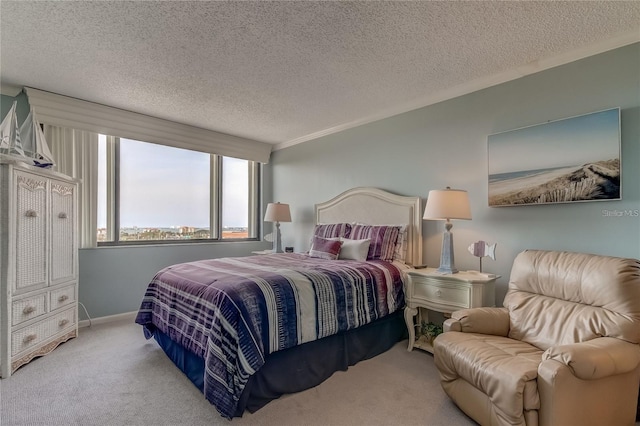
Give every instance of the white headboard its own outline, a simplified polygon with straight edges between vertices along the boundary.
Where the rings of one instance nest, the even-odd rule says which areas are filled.
[[[315,217],[316,223],[329,223],[358,222],[373,225],[409,225],[407,235],[407,262],[413,265],[419,265],[423,263],[422,252],[422,227],[421,202],[419,197],[400,196],[380,189],[367,187],[359,187],[348,190],[328,201],[315,205]]]

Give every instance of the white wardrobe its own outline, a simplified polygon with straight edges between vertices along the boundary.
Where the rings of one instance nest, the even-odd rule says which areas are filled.
[[[77,208],[78,192],[77,182],[61,174],[14,161],[0,160],[0,377],[7,378],[17,369],[37,357],[51,352],[60,344],[77,336],[78,236]]]

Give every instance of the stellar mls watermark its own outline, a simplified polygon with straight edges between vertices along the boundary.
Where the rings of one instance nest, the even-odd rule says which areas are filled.
[[[615,209],[613,210],[609,210],[603,209],[601,212],[603,217],[640,217],[640,209],[633,209],[619,210]]]

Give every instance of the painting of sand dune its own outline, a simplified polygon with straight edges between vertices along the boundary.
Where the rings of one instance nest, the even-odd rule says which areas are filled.
[[[620,109],[613,109],[495,134],[488,137],[489,178],[488,183],[489,206],[507,206],[621,199],[620,137]]]

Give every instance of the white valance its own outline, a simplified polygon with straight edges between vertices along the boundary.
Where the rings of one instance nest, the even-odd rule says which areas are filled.
[[[268,163],[272,147],[270,144],[191,126],[78,99],[36,89],[25,87],[29,103],[34,108],[40,122],[47,124],[142,141],[254,161]]]

